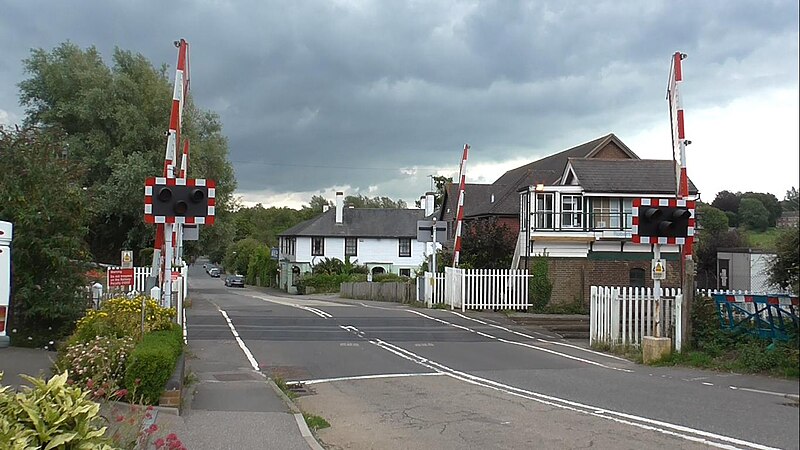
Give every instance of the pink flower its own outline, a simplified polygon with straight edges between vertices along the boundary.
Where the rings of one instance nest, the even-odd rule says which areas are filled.
[[[127,395],[128,393],[127,389],[121,389],[117,391],[116,391],[115,395],[121,397],[123,397]]]
[[[90,378],[87,382],[87,388],[89,389],[93,389],[94,385],[94,381],[91,379]]]
[[[120,422],[124,421],[125,417],[122,415],[117,415],[115,419],[117,421],[115,422]]]
[[[164,439],[160,438],[158,438],[154,443],[156,449],[161,449],[165,444],[165,443]]]
[[[174,433],[171,433],[166,436],[167,441],[173,441],[178,440],[177,435]]]
[[[157,431],[158,430],[158,426],[156,424],[152,424],[147,430],[147,432],[151,434]]]

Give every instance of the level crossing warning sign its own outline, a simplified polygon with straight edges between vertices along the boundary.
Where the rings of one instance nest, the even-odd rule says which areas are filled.
[[[663,259],[653,259],[652,262],[651,278],[654,280],[662,280],[666,279],[666,261]]]

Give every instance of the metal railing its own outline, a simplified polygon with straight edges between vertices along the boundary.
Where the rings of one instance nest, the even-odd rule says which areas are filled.
[[[531,214],[531,226],[532,230],[544,231],[603,231],[607,230],[612,231],[631,231],[632,213],[628,212],[560,212],[538,211]]]

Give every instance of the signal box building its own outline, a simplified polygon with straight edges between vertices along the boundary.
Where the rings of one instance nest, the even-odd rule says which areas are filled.
[[[549,277],[553,285],[552,303],[579,301],[587,302],[591,285],[622,286],[652,286],[651,267],[654,247],[650,244],[637,244],[632,242],[633,198],[675,198],[676,166],[672,160],[642,160],[628,150],[632,157],[618,159],[568,158],[559,178],[554,183],[527,186],[520,191],[520,232],[515,259],[521,267],[530,266],[532,257],[539,255],[546,256],[549,264]],[[667,260],[667,277],[662,287],[680,287],[680,247],[676,245],[661,245],[661,257]],[[698,190],[690,181],[691,199],[697,199]]]

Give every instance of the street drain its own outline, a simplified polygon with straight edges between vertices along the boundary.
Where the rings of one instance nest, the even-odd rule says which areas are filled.
[[[308,387],[303,383],[287,383],[286,386],[288,390],[294,393],[298,396],[305,396],[317,394],[314,390]]]

